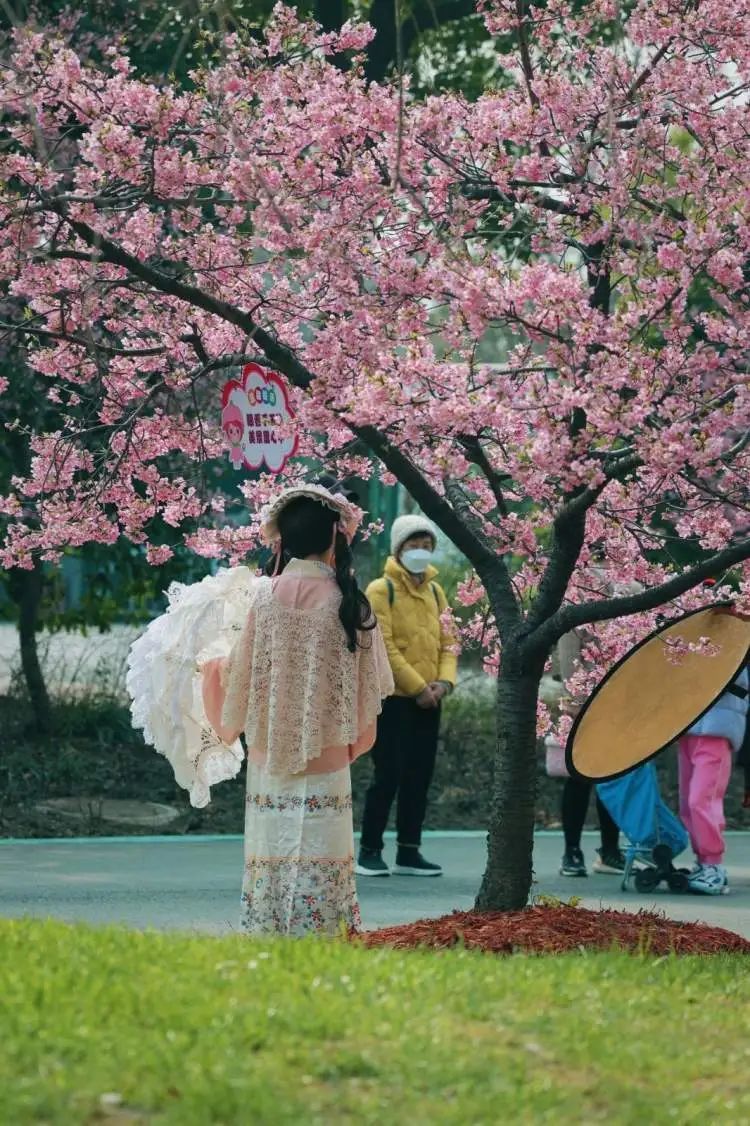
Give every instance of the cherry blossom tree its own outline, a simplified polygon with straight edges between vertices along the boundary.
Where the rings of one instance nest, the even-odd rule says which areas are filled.
[[[749,0],[639,0],[621,10],[610,0],[579,6],[564,1],[486,0],[480,5],[490,34],[514,45],[505,87],[469,102],[454,94],[413,101],[406,81],[368,83],[362,63],[372,31],[353,22],[324,33],[278,5],[261,42],[228,37],[218,58],[182,90],[137,79],[124,55],[112,50],[107,67],[88,66],[55,37],[21,30],[2,71],[3,142],[0,205],[0,275],[25,311],[0,332],[26,342],[29,365],[45,376],[62,421],[55,433],[28,432],[33,467],[1,501],[8,524],[2,562],[23,568],[72,544],[129,537],[161,562],[171,549],[151,539],[157,517],[180,529],[196,552],[238,559],[252,545],[255,527],[227,524],[213,479],[222,450],[217,392],[228,368],[258,358],[287,377],[303,438],[300,454],[324,460],[337,475],[379,466],[400,482],[470,561],[475,572],[460,597],[475,613],[466,629],[497,671],[498,738],[487,867],[477,901],[481,909],[525,904],[530,889],[537,735],[550,721],[538,700],[540,679],[558,638],[585,625],[600,672],[652,623],[657,607],[692,605],[702,579],[716,575],[747,603],[749,401],[747,375],[750,168],[746,100],[750,75]],[[243,489],[253,511],[274,484],[265,478]]]

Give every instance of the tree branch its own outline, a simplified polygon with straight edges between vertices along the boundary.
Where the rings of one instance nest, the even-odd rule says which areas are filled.
[[[669,38],[662,45],[650,61],[632,83],[625,96],[625,102],[631,101],[642,87],[652,75],[660,62],[668,52],[674,42],[674,38]]]
[[[83,338],[77,335],[37,328],[28,323],[16,324],[0,322],[0,331],[6,331],[13,334],[18,333],[35,336],[45,340],[56,340],[77,345],[83,347],[88,351],[93,347],[107,354],[119,357],[151,357],[164,354],[165,350],[164,346],[158,346],[140,349],[119,348],[94,340]]]
[[[536,110],[539,106],[539,99],[533,88],[534,73],[530,50],[526,31],[527,15],[524,10],[524,0],[516,0],[516,11],[519,47],[525,83],[530,103]]]
[[[502,641],[506,642],[517,633],[522,618],[505,559],[490,549],[489,559],[484,563],[480,561],[475,566],[489,596],[492,609]],[[453,510],[460,516],[464,526],[472,530],[475,536],[485,542],[479,524],[479,517],[472,511],[471,502],[458,482],[448,479],[445,485]]]
[[[491,489],[497,505],[498,510],[503,517],[508,515],[507,503],[502,486],[503,476],[493,468],[481,443],[477,437],[472,436],[459,439],[466,453],[467,458],[482,471]]]
[[[68,217],[65,208],[50,200],[48,206],[65,220],[77,236],[92,249],[94,258],[122,267],[158,291],[200,308],[243,329],[269,361],[299,389],[308,390],[315,377],[289,349],[255,323],[245,311],[208,293],[196,286],[182,282],[136,258],[86,224]],[[343,419],[346,424],[405,486],[424,510],[477,568],[485,570],[498,559],[490,547],[463,524],[448,502],[441,498],[412,462],[382,433],[372,426],[357,426]]]
[[[295,386],[306,389],[313,377],[289,349],[256,323],[248,313],[238,307],[213,296],[196,286],[178,280],[133,256],[83,222],[71,219],[56,201],[50,199],[48,206],[66,221],[77,236],[93,249],[95,258],[123,268],[161,292],[198,307],[242,329],[253,339],[272,363],[286,374]]]
[[[159,271],[140,262],[108,240],[102,239],[86,225],[68,220],[75,231],[106,260],[125,267],[157,289],[204,309],[245,329],[269,361],[297,387],[308,390],[315,376],[290,351],[252,321],[248,315],[234,306],[213,297],[197,287],[180,282]],[[344,419],[347,425],[404,485],[426,513],[456,545],[476,567],[485,569],[490,562],[498,562],[495,553],[460,521],[450,504],[441,498],[412,462],[377,429],[370,426],[357,427]]]
[[[554,614],[561,606],[571,578],[573,574],[585,540],[586,507],[573,513],[559,513],[553,524],[553,534],[548,562],[538,588],[538,592],[528,615],[528,627],[531,633]]]
[[[515,205],[519,203],[515,195],[503,192],[492,184],[466,180],[460,189],[467,199],[476,200],[484,200]],[[560,200],[547,196],[534,195],[529,197],[529,203],[554,213],[585,219],[590,217],[591,212],[579,212],[577,208]]]
[[[372,426],[358,426],[343,419],[349,428],[404,486],[414,498],[428,517],[434,521],[478,570],[486,570],[489,565],[497,563],[498,556],[483,539],[463,523],[453,506],[440,496],[410,459],[389,440],[387,436]]]
[[[538,593],[528,617],[529,626],[532,631],[539,627],[560,609],[585,540],[585,523],[587,514],[612,480],[619,480],[641,464],[639,457],[632,455],[626,458],[621,458],[605,469],[606,480],[599,485],[584,489],[567,501],[553,522],[553,535],[549,561],[539,586]]]
[[[716,553],[687,571],[665,582],[637,594],[599,600],[592,602],[565,606],[526,637],[525,643],[533,651],[548,651],[567,632],[585,625],[632,615],[654,609],[688,592],[703,581],[750,558],[750,538],[744,538],[728,548]]]

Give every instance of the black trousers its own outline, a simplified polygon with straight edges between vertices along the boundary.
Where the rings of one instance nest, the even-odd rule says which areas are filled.
[[[562,821],[566,849],[580,848],[581,838],[590,800],[592,783],[569,777],[565,780],[562,797]],[[602,850],[606,853],[613,852],[618,848],[619,838],[619,829],[606,808],[597,795],[596,801],[601,835]]]
[[[434,769],[440,721],[440,708],[422,709],[411,698],[391,697],[385,701],[378,725],[376,742],[371,752],[374,774],[366,795],[362,824],[361,843],[362,848],[380,851],[383,847],[383,835],[394,799],[397,795],[396,827],[398,844],[420,846],[428,792]]]

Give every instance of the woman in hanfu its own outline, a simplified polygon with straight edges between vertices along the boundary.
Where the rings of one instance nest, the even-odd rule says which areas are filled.
[[[239,736],[243,733],[248,760],[241,928],[248,934],[338,933],[342,928],[357,929],[360,922],[354,873],[350,763],[373,746],[382,700],[394,690],[389,662],[375,618],[353,575],[350,543],[362,515],[346,496],[318,484],[287,489],[261,514],[263,538],[275,548],[270,577],[253,576],[247,568],[236,568],[177,592],[176,604],[149,628],[179,616],[181,602],[200,587],[213,588],[193,600],[193,611],[185,621],[166,626],[169,641],[137,651],[150,631],[133,646],[129,684],[134,700],[134,722],[145,729],[145,737],[170,758],[178,781],[190,789],[192,804],[205,805],[213,783],[237,774],[243,756]],[[168,693],[171,679],[177,684],[177,702],[152,687],[166,667],[183,668],[189,659],[193,671],[190,688],[179,692],[180,676],[163,678]],[[166,700],[176,723],[155,733]],[[181,696],[187,707],[175,717]]]

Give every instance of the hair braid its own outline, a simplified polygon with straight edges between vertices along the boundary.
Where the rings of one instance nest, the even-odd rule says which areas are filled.
[[[335,566],[336,580],[342,595],[339,616],[348,638],[348,647],[351,652],[355,651],[359,642],[359,633],[372,631],[377,623],[368,599],[359,587],[353,573],[351,548],[345,536],[338,530],[335,541]]]

